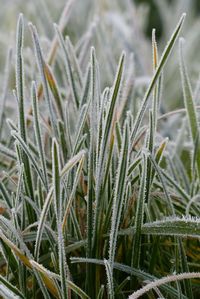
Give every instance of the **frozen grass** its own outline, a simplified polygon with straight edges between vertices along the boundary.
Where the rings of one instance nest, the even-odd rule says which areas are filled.
[[[76,1],[68,1],[58,25],[54,24],[54,37],[52,42],[41,40],[40,33],[32,23],[24,24],[24,16],[20,14],[17,25],[15,55],[16,86],[12,100],[17,108],[9,111],[10,103],[7,99],[11,59],[11,50],[9,50],[1,99],[0,130],[1,135],[0,148],[1,177],[0,182],[0,271],[0,295],[4,298],[76,298],[183,298],[194,299],[200,297],[200,259],[199,255],[200,213],[199,197],[200,187],[200,154],[198,112],[196,100],[198,88],[194,97],[184,55],[184,42],[180,35],[186,15],[180,17],[161,56],[156,41],[156,30],[152,31],[153,74],[148,80],[135,74],[135,69],[141,64],[143,57],[138,58],[139,52],[130,53],[127,48],[118,56],[113,48],[128,44],[122,38],[131,42],[130,36],[116,35],[117,28],[111,33],[106,25],[103,2],[98,2],[92,7],[103,19],[95,17],[88,30],[74,46],[70,38],[63,33]],[[186,108],[162,114],[160,108],[164,100],[162,91],[165,81],[163,74],[166,65],[171,59],[172,50],[179,53],[180,74],[177,80],[183,83],[178,92]],[[24,30],[29,30],[32,40],[31,49],[24,46]],[[134,8],[129,0],[121,8],[117,1],[112,11],[126,10]],[[165,126],[165,121],[174,118],[173,135]],[[182,126],[179,132],[176,126]],[[113,39],[109,40],[110,33]]]

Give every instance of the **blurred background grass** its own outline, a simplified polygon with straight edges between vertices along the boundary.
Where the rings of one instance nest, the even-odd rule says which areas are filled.
[[[114,65],[118,59],[120,54],[123,49],[129,54],[134,52],[135,66],[135,79],[139,82],[144,82],[141,89],[136,95],[141,98],[149,77],[152,75],[152,69],[151,36],[152,28],[156,28],[156,33],[158,41],[158,46],[160,55],[180,16],[183,12],[187,12],[187,17],[182,35],[186,38],[185,55],[192,81],[192,87],[194,91],[198,82],[200,57],[199,44],[200,32],[199,28],[200,1],[198,0],[127,0],[123,1],[119,0],[75,0],[75,4],[67,27],[64,32],[69,35],[73,43],[78,46],[81,38],[91,27],[94,22],[97,28],[90,44],[96,46],[101,71],[105,73],[103,85],[108,85],[113,80],[114,70],[113,68],[113,74],[108,74],[104,60],[105,55],[110,55],[110,63]],[[26,22],[30,21],[36,25],[42,42],[44,52],[47,52],[51,41],[54,35],[53,22],[58,22],[61,13],[66,2],[65,0],[53,1],[55,0],[6,0],[8,1],[0,0],[0,45],[1,49],[0,54],[0,79],[3,79],[3,72],[5,61],[6,53],[9,47],[15,48],[15,34],[17,17],[21,11],[25,15]],[[164,76],[164,86],[162,106],[161,108],[163,112],[183,106],[182,94],[180,92],[180,75],[178,61],[178,45],[176,45],[171,58],[165,69]],[[32,79],[29,68],[32,62],[31,55],[33,55],[32,47],[29,30],[26,25],[25,40],[25,44],[28,48],[25,51],[25,58],[27,69],[27,80]],[[10,90],[14,89],[14,71],[11,77]],[[13,60],[13,71],[14,69],[14,58]]]

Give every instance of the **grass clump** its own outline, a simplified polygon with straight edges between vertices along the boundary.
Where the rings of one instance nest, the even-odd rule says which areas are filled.
[[[2,166],[0,185],[1,212],[0,219],[0,241],[1,257],[0,293],[3,298],[80,298],[84,299],[89,298],[199,298],[200,292],[199,249],[200,224],[199,189],[200,176],[199,155],[199,134],[198,115],[183,52],[183,39],[179,40],[181,80],[185,108],[162,115],[160,109],[163,100],[162,87],[165,83],[163,76],[165,66],[180,34],[186,14],[181,16],[160,58],[157,49],[155,30],[152,35],[153,73],[142,99],[138,98],[141,92],[136,84],[131,81],[134,74],[134,57],[124,52],[118,58],[118,64],[114,64],[115,58],[105,44],[100,47],[91,47],[93,38],[103,32],[103,39],[106,39],[106,31],[98,23],[74,46],[69,37],[64,37],[65,18],[70,12],[73,1],[69,1],[59,24],[54,26],[55,36],[48,57],[42,49],[40,37],[34,25],[29,24],[35,55],[33,76],[26,73],[28,67],[24,57],[24,16],[20,15],[17,28],[16,55],[16,90],[14,94],[17,104],[18,117],[16,123],[7,118],[7,125],[2,125],[7,115],[4,111],[1,115],[1,127],[0,161]],[[182,129],[175,141],[166,137],[166,133],[162,128],[162,121],[173,116]],[[98,55],[106,57],[103,72],[98,60]],[[5,92],[4,90],[3,103],[6,112]],[[112,83],[107,85],[108,77],[112,77]],[[89,51],[89,59],[84,58]],[[180,118],[181,112],[186,118]],[[189,134],[183,134],[188,128]]]

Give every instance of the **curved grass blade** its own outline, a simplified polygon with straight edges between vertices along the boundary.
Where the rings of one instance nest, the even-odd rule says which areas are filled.
[[[60,298],[58,296],[58,290],[56,285],[55,280],[59,280],[60,282],[60,276],[48,270],[40,264],[36,263],[35,261],[31,260],[31,263],[34,268],[39,272],[44,280],[46,285],[47,285],[51,288],[51,292],[56,298]],[[85,292],[81,290],[78,286],[71,281],[69,280],[67,280],[68,288],[74,291],[81,299],[85,299],[89,298]]]
[[[129,266],[122,264],[118,263],[114,263],[114,269],[121,271],[130,275],[136,276],[139,279],[143,281],[153,281],[153,283],[158,278],[154,276],[141,270],[133,268]],[[90,263],[104,266],[104,262],[105,261],[96,259],[80,258],[74,257],[72,258],[71,259],[72,263]],[[175,288],[168,285],[161,285],[161,287],[160,288],[168,294],[172,296],[172,298],[177,299],[178,297],[178,292]],[[182,299],[187,299],[187,297],[183,295]]]
[[[192,272],[190,273],[183,273],[175,275],[168,276],[157,280],[148,284],[139,290],[135,292],[130,296],[129,295],[129,299],[136,299],[147,293],[150,290],[154,288],[170,282],[176,282],[181,280],[188,279],[196,278],[200,279],[200,273],[198,272]]]
[[[25,255],[16,245],[12,242],[3,234],[2,230],[0,230],[0,237],[8,246],[15,254],[26,267],[31,268],[31,266],[29,258],[26,256]]]
[[[16,231],[12,230],[18,238],[18,239],[20,242],[21,247],[24,248],[24,249],[26,253],[26,256],[22,250],[21,250],[12,242],[5,236],[1,230],[0,231],[0,237],[14,253],[19,259],[27,268],[32,269],[32,265],[30,261],[31,257],[31,256],[26,246],[20,238],[19,240],[19,238]],[[44,296],[45,299],[49,299],[49,296],[46,290],[43,286],[41,281],[40,280],[40,276],[39,278],[35,272],[34,272],[38,281],[40,285],[41,291],[43,292]],[[49,287],[48,284],[45,286]],[[1,220],[3,220],[2,218],[1,216]],[[7,221],[6,218],[5,221]],[[8,223],[7,224],[8,226]],[[44,282],[45,284],[45,281]]]
[[[65,165],[61,171],[61,176],[63,176],[75,166],[73,165],[76,165],[82,158],[85,154],[86,152],[85,150],[81,150],[81,151],[69,160]]]
[[[175,217],[169,217],[162,220],[161,220],[149,223],[145,223],[141,228],[141,234],[159,235],[166,236],[178,236],[182,237],[199,238],[200,232],[200,219],[196,218],[186,217],[181,218]],[[119,235],[124,235],[135,234],[136,232],[136,227],[132,227],[121,231],[120,230]]]
[[[101,285],[101,287],[97,296],[97,299],[103,299],[105,287],[104,285]]]
[[[41,276],[42,280],[43,280],[46,286],[49,290],[54,296],[54,297],[59,298],[59,292],[56,285],[54,280],[52,276],[58,277],[57,275],[49,271],[40,264],[39,264],[33,260],[30,260],[31,267],[37,270]]]
[[[44,186],[45,188],[46,186],[45,181],[43,175],[40,170],[38,165],[29,149],[27,145],[20,136],[17,132],[13,131],[11,133],[14,138],[18,141],[21,147],[26,154],[28,158],[29,158],[33,165]]]

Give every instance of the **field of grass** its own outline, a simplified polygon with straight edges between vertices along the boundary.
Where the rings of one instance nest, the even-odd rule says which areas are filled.
[[[156,29],[152,29],[152,41],[148,40],[143,30],[145,21],[145,7],[135,6],[132,1],[83,0],[53,1],[0,1],[2,5],[0,39],[3,50],[0,56],[1,81],[0,108],[0,297],[11,299],[79,299],[115,299],[136,298],[200,299],[200,164],[199,107],[200,87],[198,53],[199,22],[193,18],[191,6],[183,0],[179,0],[175,6],[159,5],[160,13],[163,20],[163,32],[157,45]],[[174,9],[173,22],[169,19]]]

